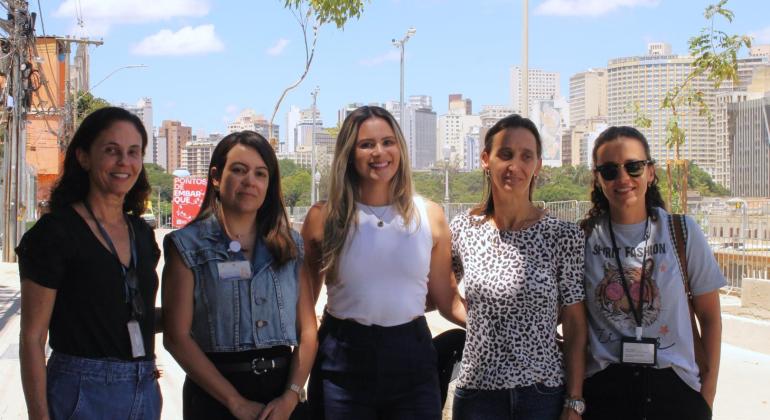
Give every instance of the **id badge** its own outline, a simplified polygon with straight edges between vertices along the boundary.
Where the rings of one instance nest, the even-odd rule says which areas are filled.
[[[131,346],[132,356],[134,358],[144,357],[145,353],[144,344],[140,326],[137,320],[130,320],[127,324]]]
[[[238,280],[251,278],[251,266],[249,262],[244,260],[234,261],[221,262],[217,264],[218,271],[220,280]]]
[[[634,337],[623,337],[621,340],[621,363],[632,365],[653,366],[656,364],[657,356],[657,339],[644,337],[637,339]]]

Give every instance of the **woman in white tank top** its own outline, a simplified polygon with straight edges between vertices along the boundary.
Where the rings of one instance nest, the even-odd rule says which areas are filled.
[[[324,280],[327,287],[327,306],[319,333],[319,349],[310,382],[310,399],[315,418],[343,419],[398,418],[440,419],[441,411],[435,352],[424,316],[426,297],[430,297],[444,317],[464,327],[465,311],[451,274],[451,258],[449,230],[441,206],[414,196],[406,145],[398,124],[389,112],[380,107],[364,106],[356,110],[345,119],[337,140],[328,201],[314,205],[307,216],[302,230],[306,251],[306,259],[317,298]]]

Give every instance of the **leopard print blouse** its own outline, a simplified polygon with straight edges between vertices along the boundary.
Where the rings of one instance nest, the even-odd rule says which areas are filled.
[[[563,357],[556,342],[557,319],[561,305],[570,305],[584,300],[583,275],[584,253],[584,235],[576,225],[546,215],[530,227],[516,231],[501,231],[488,222],[482,224],[482,217],[467,212],[454,218],[451,224],[453,269],[459,282],[463,280],[468,307],[467,320],[467,336],[457,386],[468,389],[503,389],[540,384],[552,387],[562,385],[564,381]]]

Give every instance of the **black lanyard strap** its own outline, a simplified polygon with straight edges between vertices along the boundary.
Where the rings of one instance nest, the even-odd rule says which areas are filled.
[[[622,286],[629,303],[633,315],[638,327],[641,328],[643,319],[644,288],[645,282],[645,270],[644,266],[647,254],[647,247],[650,234],[649,230],[649,217],[647,217],[645,225],[645,238],[640,277],[639,302],[638,309],[634,307],[633,300],[630,293],[630,288],[624,274],[624,269],[619,256],[620,249],[617,245],[612,225],[611,218],[608,217],[608,221],[610,236],[617,265],[618,272]]]
[[[138,264],[134,229],[127,215],[124,213],[124,219],[128,227],[131,256],[128,266],[125,266],[120,260],[118,253],[110,236],[106,230],[97,219],[87,200],[83,200],[84,206],[94,221],[100,233],[109,247],[112,253],[118,261],[122,271],[124,283],[124,292],[126,303],[131,303],[131,318],[142,317],[143,307],[138,291],[138,284],[136,274],[136,269]],[[133,285],[129,284],[129,279],[130,275],[132,278]]]

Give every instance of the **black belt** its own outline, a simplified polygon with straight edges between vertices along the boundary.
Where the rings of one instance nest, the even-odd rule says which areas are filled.
[[[249,362],[235,363],[215,363],[216,368],[223,373],[252,372],[256,375],[264,374],[276,369],[281,369],[287,367],[289,364],[289,357],[285,356],[273,358],[266,358],[262,357],[256,358]]]

